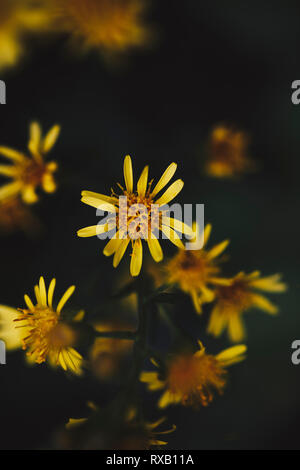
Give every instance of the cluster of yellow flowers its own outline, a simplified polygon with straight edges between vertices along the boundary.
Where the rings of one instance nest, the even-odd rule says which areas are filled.
[[[69,436],[76,436],[77,441],[65,439],[65,447],[98,448],[104,445],[106,449],[146,449],[167,444],[160,436],[174,431],[175,427],[159,432],[158,428],[165,420],[164,416],[153,423],[145,420],[137,396],[140,385],[159,394],[157,403],[159,410],[175,404],[197,408],[208,406],[216,393],[223,394],[228,378],[228,367],[245,359],[247,349],[245,344],[236,344],[214,355],[208,352],[199,338],[205,333],[197,330],[189,347],[163,356],[148,344],[148,329],[151,322],[151,308],[161,307],[160,298],[164,294],[173,299],[188,294],[192,315],[209,314],[206,333],[218,337],[226,330],[230,343],[239,343],[245,340],[244,314],[253,309],[259,309],[271,315],[277,314],[278,309],[262,292],[281,293],[287,289],[279,274],[263,277],[258,270],[248,274],[242,271],[231,277],[224,273],[224,253],[229,243],[228,239],[208,248],[212,227],[208,223],[201,234],[196,222],[191,226],[169,215],[167,206],[182,191],[184,184],[180,178],[171,183],[177,169],[177,163],[171,162],[157,182],[149,178],[149,166],[144,166],[135,186],[132,159],[128,154],[123,161],[124,183],[120,183],[107,195],[87,190],[81,192],[81,202],[108,214],[102,222],[77,230],[78,237],[110,238],[103,250],[104,255],[113,259],[112,264],[116,269],[129,250],[131,279],[119,293],[120,302],[127,302],[125,310],[134,310],[137,327],[126,319],[97,318],[90,322],[84,310],[75,312],[64,307],[75,291],[75,286],[69,287],[56,305],[53,300],[57,279],[52,279],[47,287],[43,275],[34,287],[35,299],[26,294],[21,309],[0,304],[0,336],[5,342],[8,350],[24,349],[29,365],[47,363],[82,378],[84,373],[91,373],[102,381],[111,379],[121,371],[124,357],[132,363],[133,369],[127,378],[124,393],[120,399],[113,402],[114,412],[120,421],[116,427],[104,432],[101,428],[105,411],[89,402],[89,417],[70,419],[66,426]],[[76,50],[87,51],[93,49],[108,57],[148,44],[153,37],[151,29],[145,24],[146,0],[0,0],[0,70],[16,65],[25,51],[24,39],[34,35],[66,35]],[[24,152],[0,145],[0,176],[10,180],[0,188],[0,228],[8,231],[17,229],[32,230],[37,223],[30,209],[39,199],[40,192],[53,193],[56,189],[55,173],[58,167],[57,163],[46,159],[60,135],[60,126],[55,124],[43,138],[40,125],[34,121],[30,124],[28,150]],[[257,167],[247,153],[248,137],[244,132],[225,125],[219,125],[212,130],[207,147],[206,175],[217,178],[237,178]],[[164,260],[163,248],[159,240],[160,236],[170,241],[178,250],[175,255]],[[195,250],[187,249],[183,237],[205,240],[202,248]],[[143,268],[145,256],[144,240],[154,263]],[[144,370],[146,359],[153,364],[154,370]],[[182,332],[172,323],[179,338]],[[133,306],[129,297],[135,296]]]
[[[45,34],[51,35],[62,34],[69,35],[76,49],[87,50],[94,48],[105,54],[113,54],[123,52],[147,44],[151,38],[150,29],[144,23],[146,4],[144,0],[1,0],[0,5],[0,70],[16,65],[24,53],[24,38]]]
[[[110,196],[83,190],[81,202],[109,213],[104,223],[83,228],[78,231],[79,238],[107,234],[114,228],[115,233],[103,249],[104,256],[113,256],[113,266],[117,268],[130,244],[131,248],[130,274],[133,278],[133,290],[138,296],[138,328],[127,327],[126,323],[103,322],[99,321],[90,326],[86,321],[84,311],[73,314],[61,311],[75,290],[75,286],[69,287],[55,308],[53,304],[53,298],[56,280],[52,279],[47,290],[43,276],[34,288],[35,298],[34,303],[28,295],[24,296],[26,307],[18,309],[0,305],[1,338],[5,340],[9,349],[24,348],[29,362],[39,364],[48,360],[53,367],[60,367],[79,376],[89,367],[100,379],[110,378],[124,355],[132,351],[131,344],[135,342],[135,360],[139,365],[133,379],[145,383],[150,391],[161,391],[157,407],[164,408],[172,404],[181,404],[185,406],[207,406],[213,399],[215,392],[223,393],[228,378],[227,367],[244,360],[247,347],[243,344],[232,346],[216,355],[208,354],[200,339],[198,351],[183,351],[169,356],[164,360],[158,359],[154,351],[147,351],[144,309],[147,305],[147,299],[143,298],[139,287],[142,281],[143,248],[142,239],[146,242],[153,260],[161,265],[150,269],[155,287],[154,294],[161,291],[171,294],[177,289],[190,296],[197,315],[201,314],[205,303],[213,305],[208,323],[207,332],[217,337],[226,329],[231,342],[241,342],[245,337],[243,314],[251,309],[258,308],[272,315],[277,314],[277,307],[258,291],[274,293],[285,292],[286,286],[277,275],[262,277],[258,271],[247,274],[241,272],[233,277],[225,277],[221,268],[222,255],[229,244],[228,239],[207,249],[211,231],[211,224],[206,225],[203,235],[204,245],[200,250],[187,250],[182,240],[182,235],[200,237],[199,229],[196,224],[192,227],[166,214],[165,206],[179,194],[183,187],[183,181],[178,179],[167,187],[175,173],[177,166],[174,162],[170,164],[156,184],[148,180],[149,166],[145,167],[140,176],[135,190],[131,156],[126,156],[124,160],[124,185],[118,183],[121,199],[112,188]],[[18,198],[26,204],[33,204],[38,199],[37,190],[40,186],[47,192],[53,192],[56,187],[53,176],[56,166],[55,162],[45,163],[45,157],[56,141],[61,129],[56,124],[43,139],[39,125],[33,122],[30,127],[29,156],[6,147],[0,147],[0,153],[11,161],[11,165],[0,165],[0,173],[13,180],[0,189],[0,200],[6,201],[10,198]],[[80,343],[81,331],[88,327],[92,331],[93,345],[85,360],[75,347]],[[153,431],[163,420],[150,424],[144,423],[143,434],[143,448],[166,443],[153,437]],[[159,240],[159,233],[163,234],[179,249],[175,255],[163,262],[163,252]],[[144,219],[136,208],[137,203],[149,208],[155,203],[159,210],[158,215],[150,211]],[[71,420],[67,428],[87,426],[90,419]],[[143,372],[144,360],[148,357],[158,370]],[[122,199],[126,196],[126,218],[122,212]],[[132,429],[132,416],[126,423]],[[132,405],[129,399],[128,408]]]

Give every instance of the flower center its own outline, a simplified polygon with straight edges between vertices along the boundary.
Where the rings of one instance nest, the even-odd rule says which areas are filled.
[[[58,352],[62,348],[70,346],[75,340],[75,335],[72,329],[67,325],[63,323],[59,323],[59,318],[58,313],[47,307],[44,308],[36,307],[33,312],[26,310],[22,310],[22,314],[18,319],[18,321],[26,322],[20,325],[26,327],[28,335],[22,340],[24,350],[28,350],[27,355],[34,355],[36,363],[41,363],[45,361],[50,351],[57,350]]]
[[[129,193],[120,186],[123,192],[123,195],[119,196],[112,190],[112,196],[119,198],[118,202],[119,210],[116,216],[116,220],[117,228],[120,232],[122,238],[122,233],[127,233],[129,238],[133,240],[140,238],[143,239],[149,239],[151,232],[157,237],[162,213],[156,205],[150,194],[150,184],[145,196],[141,196],[136,193]],[[112,221],[114,220],[112,216]]]
[[[176,358],[170,366],[167,379],[169,389],[173,394],[181,396],[183,404],[197,404],[201,403],[204,407],[212,401],[214,388],[221,394],[225,384],[225,379],[226,371],[222,369],[217,360],[214,356],[204,354],[197,357],[188,355]]]
[[[234,307],[234,310],[243,310],[248,308],[251,304],[251,294],[248,289],[246,283],[237,281],[230,286],[221,286],[218,290],[218,295],[223,305],[227,306],[229,311]]]
[[[219,268],[215,266],[207,259],[203,250],[201,252],[187,251],[180,251],[169,263],[167,267],[171,282],[179,282],[183,289],[197,288],[202,285],[208,282],[210,276],[217,275],[219,272]]]
[[[30,185],[37,186],[41,183],[43,176],[45,172],[45,167],[42,163],[38,163],[34,160],[28,159],[24,165],[20,170],[20,177],[25,185]]]

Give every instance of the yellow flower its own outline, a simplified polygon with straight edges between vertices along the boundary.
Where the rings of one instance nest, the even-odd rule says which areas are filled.
[[[228,178],[235,177],[252,170],[255,168],[254,162],[249,158],[247,154],[248,140],[247,135],[243,132],[235,130],[229,127],[222,126],[218,126],[214,128],[210,137],[208,152],[208,160],[206,164],[206,173],[210,176],[218,178]]]
[[[23,43],[24,42],[23,37],[25,33],[30,33],[44,30],[48,23],[47,13],[41,1],[23,0],[1,0],[0,5],[0,70],[10,67],[16,64],[24,52]]]
[[[79,237],[89,237],[103,234],[111,230],[117,230],[105,247],[103,252],[105,256],[114,255],[113,266],[117,267],[123,257],[130,242],[132,246],[132,252],[130,270],[131,276],[138,276],[142,266],[143,254],[142,239],[146,240],[152,257],[157,263],[163,259],[163,253],[158,239],[159,231],[179,248],[185,248],[177,232],[192,235],[192,229],[177,219],[166,217],[167,209],[162,208],[173,200],[182,189],[184,184],[182,180],[176,180],[161,196],[157,198],[158,193],[167,185],[173,176],[178,165],[171,163],[153,189],[151,180],[148,185],[148,165],[143,170],[137,184],[137,191],[134,190],[132,162],[130,156],[126,156],[124,160],[124,170],[125,188],[118,184],[123,194],[119,198],[113,191],[111,197],[88,191],[83,191],[81,201],[88,205],[112,213],[111,217],[105,224],[92,226],[81,229],[77,233]],[[123,201],[124,195],[127,200]]]
[[[281,282],[281,276],[278,274],[266,277],[260,277],[260,272],[256,271],[248,275],[242,272],[235,276],[231,281],[230,285],[226,286],[221,286],[217,289],[216,296],[216,302],[211,314],[208,326],[208,332],[216,336],[220,336],[223,331],[227,329],[230,340],[234,342],[239,342],[245,337],[245,333],[242,319],[242,315],[251,308],[257,308],[273,315],[279,311],[276,306],[270,302],[267,298],[256,292],[258,290],[274,293],[284,292],[287,288],[286,284]]]
[[[215,356],[206,354],[205,349],[199,340],[200,349],[194,354],[184,354],[176,356],[168,363],[163,379],[158,372],[141,372],[140,380],[145,383],[150,391],[165,390],[159,400],[158,405],[160,408],[164,408],[171,404],[176,404],[180,403],[187,406],[206,406],[213,400],[213,392],[216,390],[221,395],[226,384],[226,368],[231,365],[240,362],[245,358],[246,345],[238,345],[227,349]]]
[[[86,49],[97,48],[106,52],[118,52],[143,45],[149,37],[148,32],[143,23],[143,17],[145,10],[145,2],[142,0],[50,0],[50,5],[52,5],[52,12],[54,19],[54,25],[57,29],[71,33],[75,39],[80,39]]]
[[[220,277],[220,269],[217,258],[226,248],[229,242],[227,239],[209,249],[205,249],[207,243],[209,239],[212,227],[209,223],[205,228],[203,237],[204,241],[203,249],[197,250],[179,250],[177,254],[166,263],[164,267],[166,282],[172,284],[177,284],[181,290],[190,295],[197,313],[201,313],[203,303],[213,301],[215,293],[210,286],[223,285],[228,285],[229,280]],[[198,227],[194,223],[194,228],[197,233],[197,241],[200,237]]]
[[[75,290],[75,285],[68,288],[55,309],[52,304],[56,280],[52,279],[47,292],[43,276],[41,277],[38,285],[34,288],[36,299],[35,306],[27,294],[24,297],[27,309],[19,309],[18,318],[13,321],[21,323],[15,327],[22,329],[22,348],[27,351],[27,355],[39,365],[48,359],[51,365],[56,366],[61,366],[65,371],[68,370],[78,375],[82,374],[82,356],[72,347],[76,341],[76,335],[73,329],[61,319],[61,313],[62,309]]]
[[[98,337],[94,342],[89,354],[92,370],[96,376],[104,380],[111,379],[120,365],[122,358],[131,351],[133,344],[132,340]],[[115,331],[130,330],[131,327],[117,322],[103,322],[101,323],[97,323],[94,327],[96,331],[102,332]]]
[[[174,424],[170,429],[163,431],[157,431],[157,428],[167,419],[163,417],[154,422],[138,422],[136,418],[136,409],[131,409],[123,422],[117,429],[113,429],[109,432],[105,431],[105,438],[99,434],[99,443],[97,447],[97,438],[94,433],[90,439],[93,443],[92,447],[87,446],[83,447],[88,449],[123,450],[148,450],[154,446],[158,446],[167,445],[167,442],[159,438],[160,436],[170,434],[176,430],[176,426]],[[66,425],[66,429],[70,431],[75,430],[80,430],[81,425],[88,425],[89,418],[72,419],[71,417]],[[97,409],[94,404],[88,404],[89,407],[97,411]],[[105,443],[103,443],[103,439],[105,439]]]
[[[0,175],[11,178],[12,182],[0,187],[0,201],[9,197],[20,194],[24,202],[28,204],[34,203],[39,199],[36,193],[37,187],[42,187],[45,192],[50,193],[56,191],[56,185],[52,174],[57,170],[57,165],[54,161],[47,163],[44,161],[44,157],[51,149],[54,145],[58,137],[60,130],[58,125],[53,126],[43,139],[41,135],[41,129],[38,123],[34,122],[30,125],[30,138],[28,146],[31,157],[11,148],[0,146],[0,154],[9,159],[13,163],[10,165],[0,165]]]

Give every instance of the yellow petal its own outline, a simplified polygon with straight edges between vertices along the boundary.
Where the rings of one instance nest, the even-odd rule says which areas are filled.
[[[193,236],[194,234],[192,227],[189,226],[180,220],[172,218],[166,216],[162,216],[162,223],[167,226],[169,226],[177,231],[186,235],[187,236]]]
[[[17,163],[22,163],[26,159],[24,155],[21,153],[17,151],[4,146],[0,146],[0,154],[12,160]]]
[[[137,184],[137,188],[138,194],[140,197],[144,197],[146,192],[148,180],[148,176],[149,168],[147,165],[142,172]]]
[[[42,186],[43,190],[47,193],[52,193],[56,191],[56,188],[57,186],[52,173],[46,173],[43,175],[42,182]]]
[[[157,201],[154,203],[162,206],[169,203],[169,202],[175,198],[182,189],[184,185],[184,183],[180,178],[173,183]]]
[[[42,148],[42,153],[48,153],[55,144],[57,140],[60,133],[61,127],[58,125],[54,125],[47,134],[43,141]]]
[[[45,283],[44,279],[41,275],[39,282],[39,289],[41,302],[43,306],[47,306],[47,299]]]
[[[239,342],[245,339],[246,334],[243,322],[241,315],[232,313],[229,318],[228,323],[228,333],[229,337],[232,342]]]
[[[162,409],[162,408],[166,408],[169,405],[173,403],[172,395],[167,389],[160,398],[158,403],[158,407]]]
[[[121,240],[121,242],[116,252],[115,253],[113,261],[113,267],[115,267],[116,268],[119,264],[125,253],[127,248],[130,241],[129,237],[128,239]]]
[[[24,296],[24,298],[25,302],[29,310],[32,311],[34,310],[34,306],[30,298],[26,293]]]
[[[226,248],[228,246],[229,242],[229,240],[224,240],[224,241],[215,246],[210,250],[207,253],[207,258],[209,259],[213,259],[220,255]]]
[[[205,227],[204,232],[204,245],[203,245],[204,247],[207,243],[210,237],[211,232],[212,228],[212,225],[211,224],[207,224]]]
[[[137,239],[134,243],[130,266],[130,272],[132,277],[138,276],[140,272],[142,266],[143,254],[142,242],[141,239]]]
[[[15,167],[13,166],[4,165],[0,165],[0,174],[9,177],[13,177],[15,176],[17,171]]]
[[[70,418],[68,422],[65,426],[67,430],[73,429],[79,426],[87,421],[87,418],[75,419]]]
[[[253,306],[270,314],[274,315],[278,313],[278,307],[271,302],[265,297],[261,295],[257,294],[252,294],[251,296],[252,304]]]
[[[112,255],[116,252],[123,240],[124,239],[120,238],[119,237],[120,232],[117,232],[117,234],[115,234],[114,238],[110,239],[110,240],[105,247],[103,251],[103,254],[108,257]]]
[[[76,322],[80,322],[84,319],[85,313],[85,311],[84,310],[80,310],[73,318],[73,321]]]
[[[30,204],[32,204],[38,201],[38,197],[33,186],[29,185],[26,185],[22,190],[22,197],[25,203]]]
[[[20,191],[21,187],[21,183],[17,181],[16,182],[10,183],[0,187],[0,201],[5,199],[9,197],[17,195]]]
[[[103,225],[98,224],[98,225],[91,226],[83,228],[77,231],[77,236],[79,237],[83,237],[83,238],[96,236],[103,233],[107,232],[108,227],[107,224],[101,224]]]
[[[150,234],[150,236],[147,241],[148,241],[148,244],[149,250],[153,259],[157,262],[160,262],[163,258],[163,252],[160,244],[158,240],[154,236],[153,234]]]
[[[221,334],[224,330],[225,329],[228,322],[226,317],[222,312],[222,311],[217,304],[212,310],[207,329],[207,333],[211,334],[216,337],[220,336]]]
[[[143,382],[147,383],[149,382],[156,381],[158,377],[158,373],[153,371],[149,372],[142,371],[140,375],[140,381]]]
[[[250,284],[253,287],[264,291],[269,292],[279,293],[284,292],[287,290],[287,286],[285,283],[281,282],[281,275],[277,274],[274,275],[257,279],[251,281]]]
[[[118,204],[118,199],[117,197],[109,196],[94,192],[85,190],[84,189],[81,193],[81,196],[84,197],[89,197],[93,198],[98,199],[103,202],[113,204],[111,205]]]
[[[181,249],[184,249],[184,245],[177,233],[171,228],[163,225],[161,226],[161,230],[168,239],[176,246]]]
[[[73,293],[75,289],[75,288],[74,284],[73,286],[69,287],[62,297],[57,307],[57,311],[59,314],[66,303]]]
[[[41,130],[40,125],[36,122],[32,122],[30,125],[30,137],[28,147],[29,150],[33,156],[40,158],[40,148],[41,134]]]
[[[173,163],[170,164],[163,174],[150,195],[154,196],[164,188],[169,182],[175,173],[177,168],[177,164],[173,162]]]
[[[41,300],[40,293],[38,285],[35,285],[34,287],[35,297],[36,295],[36,300],[38,305],[41,305]]]
[[[81,200],[82,202],[95,208],[100,210],[109,212],[110,213],[116,213],[116,209],[111,203],[105,202],[100,199],[93,197],[88,197],[84,196]]]
[[[190,293],[193,303],[195,309],[198,314],[201,314],[202,312],[202,304],[201,304],[198,292],[194,289],[191,289]]]
[[[53,278],[50,283],[48,290],[48,306],[52,308],[53,297],[56,283],[56,280],[57,279]]]
[[[123,168],[124,172],[124,177],[126,188],[128,193],[132,193],[133,191],[133,173],[131,157],[128,155],[127,155],[124,160],[124,164]]]
[[[226,349],[220,353],[216,356],[216,359],[221,362],[223,366],[228,366],[241,361],[245,359],[245,354],[247,350],[247,348],[245,345],[241,344],[241,345],[232,346],[232,347]]]

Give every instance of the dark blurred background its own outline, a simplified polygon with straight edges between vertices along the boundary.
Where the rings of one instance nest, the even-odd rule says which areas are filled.
[[[150,163],[151,176],[158,176],[171,161],[178,162],[178,176],[186,182],[178,202],[205,204],[205,220],[213,224],[212,243],[230,237],[230,256],[225,272],[231,276],[240,270],[260,269],[264,275],[282,272],[289,287],[287,294],[271,297],[280,307],[280,316],[272,318],[259,312],[250,312],[246,317],[249,353],[246,362],[232,368],[226,393],[198,412],[180,407],[167,410],[168,422],[177,424],[177,432],[169,436],[169,449],[299,449],[300,368],[291,364],[291,342],[300,337],[300,280],[298,270],[300,227],[298,218],[300,197],[298,186],[300,163],[300,108],[291,103],[291,82],[300,78],[299,46],[300,42],[299,1],[221,1],[175,0],[171,2],[151,0],[148,20],[157,30],[157,41],[149,48],[131,54],[118,65],[110,66],[95,53],[80,59],[69,54],[65,39],[35,39],[32,43],[32,52],[22,67],[2,75],[7,85],[7,104],[0,109],[0,143],[22,150],[26,147],[28,123],[34,119],[39,120],[46,131],[55,122],[61,123],[62,133],[51,155],[59,164],[59,190],[52,196],[43,195],[34,210],[45,228],[40,237],[32,239],[20,233],[1,238],[0,249],[1,276],[0,304],[23,306],[23,293],[31,293],[34,284],[42,273],[49,281],[53,275],[57,277],[57,295],[74,282],[77,288],[72,300],[75,307],[94,309],[106,297],[119,273],[113,269],[111,260],[102,255],[103,243],[97,239],[78,239],[76,229],[96,223],[94,210],[80,203],[80,192],[83,188],[107,194],[115,181],[121,181],[123,157],[128,153],[133,157],[135,171],[140,171],[146,163]],[[0,367],[0,395],[1,449],[49,447],[54,431],[92,399],[100,405],[105,403],[107,388],[89,377],[73,380],[45,366],[26,368],[22,351],[9,355],[7,365]],[[249,152],[259,164],[259,171],[238,181],[220,181],[206,178],[201,171],[204,158],[203,149],[211,128],[220,122],[233,124],[249,133],[252,139]],[[177,305],[177,317],[183,328],[198,335],[213,353],[229,345],[226,336],[216,341],[206,337],[204,329],[207,318],[196,318],[188,298],[185,309]],[[150,420],[158,417],[154,404],[157,396],[145,395],[146,414]],[[174,253],[173,247],[165,243],[165,254]]]

